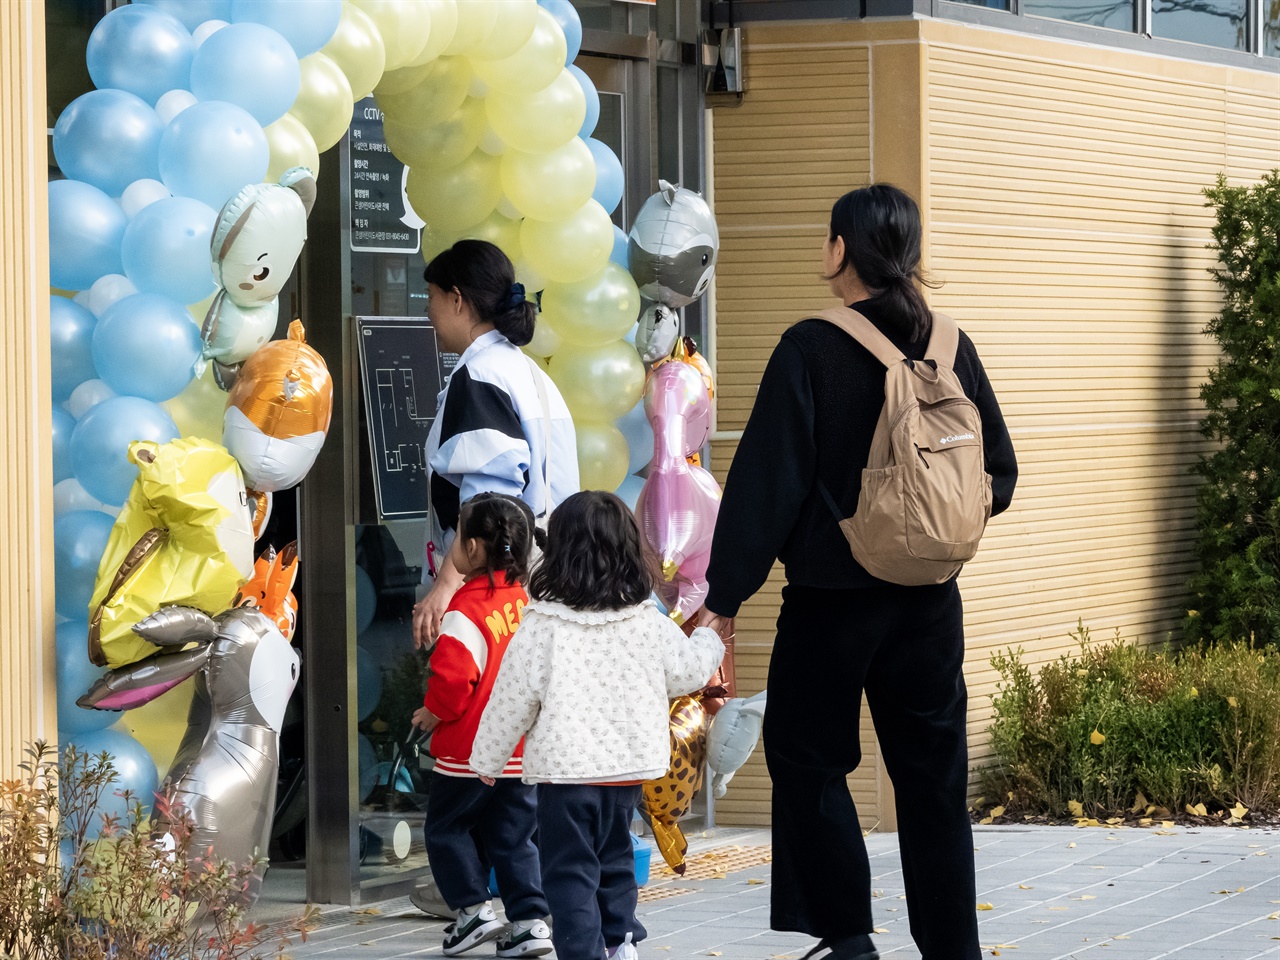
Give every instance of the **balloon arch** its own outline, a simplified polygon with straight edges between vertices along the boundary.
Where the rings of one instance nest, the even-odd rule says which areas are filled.
[[[214,616],[247,590],[253,537],[219,495],[222,474],[237,469],[263,521],[271,491],[297,484],[313,461],[329,422],[328,375],[298,324],[288,340],[272,342],[279,294],[302,248],[321,157],[347,132],[356,100],[375,95],[389,148],[407,167],[406,195],[422,221],[425,259],[463,238],[488,239],[509,254],[526,289],[542,293],[537,335],[527,349],[556,381],[574,417],[583,487],[616,490],[638,509],[671,574],[664,598],[683,617],[696,610],[719,487],[688,457],[707,441],[710,393],[681,405],[689,377],[665,375],[649,391],[675,441],[660,440],[649,484],[636,475],[655,457],[655,433],[645,410],[646,360],[702,361],[679,347],[673,309],[703,294],[714,268],[717,240],[710,212],[697,195],[665,185],[640,214],[654,223],[627,236],[610,221],[624,191],[623,165],[609,147],[591,137],[601,111],[589,77],[574,65],[583,31],[570,0],[137,0],[108,14],[93,31],[85,54],[95,89],[72,102],[55,123],[52,148],[64,177],[49,186],[55,529],[59,722],[63,739],[115,753],[126,786],[146,796],[174,745],[154,730],[179,725],[191,696],[163,698],[127,713],[123,730],[107,730],[116,714],[76,708],[75,699],[103,675],[85,655],[86,634],[99,642],[97,662],[129,670],[163,641],[161,628],[131,629],[162,604],[184,603]],[[118,591],[138,531],[163,532],[165,572],[152,593]],[[267,580],[257,599],[276,590],[270,619],[288,634],[287,586]],[[149,700],[98,685],[96,705],[120,708]],[[216,524],[189,505],[201,496],[222,506]],[[231,630],[194,618],[207,645]],[[634,339],[643,296],[657,303],[645,312],[639,353]],[[188,490],[172,479],[185,471],[204,479]],[[258,571],[280,566],[268,556]]]

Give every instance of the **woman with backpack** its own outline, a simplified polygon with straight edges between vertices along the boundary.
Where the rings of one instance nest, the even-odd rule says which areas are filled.
[[[860,763],[859,702],[865,692],[894,789],[910,928],[924,960],[978,960],[974,859],[966,800],[968,773],[962,605],[955,575],[976,546],[986,519],[1008,508],[1018,474],[1013,447],[991,386],[971,340],[947,318],[931,312],[920,293],[921,219],[916,202],[896,187],[880,184],[849,192],[834,204],[822,256],[829,288],[848,308],[801,321],[784,333],[765,370],[752,411],[729,472],[715,533],[702,623],[720,631],[764,582],[776,558],[784,562],[787,581],[769,671],[763,745],[773,784],[772,929],[806,933],[819,939],[808,959],[873,960],[870,866],[846,777]]]

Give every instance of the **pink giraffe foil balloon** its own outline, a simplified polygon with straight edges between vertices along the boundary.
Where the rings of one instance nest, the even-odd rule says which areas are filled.
[[[711,399],[701,372],[689,362],[674,360],[658,366],[649,377],[645,393],[645,409],[654,431],[655,452],[648,477],[637,501],[636,515],[646,538],[660,559],[663,580],[658,592],[676,623],[684,623],[701,607],[707,592],[706,572],[710,554],[713,531],[721,497],[720,486],[708,471],[687,461],[707,442],[711,427]]]

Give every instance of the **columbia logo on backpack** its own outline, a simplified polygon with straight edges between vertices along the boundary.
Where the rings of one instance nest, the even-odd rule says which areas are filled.
[[[986,471],[980,418],[976,405],[966,396],[953,369],[960,331],[954,320],[936,312],[924,362],[911,362],[866,318],[850,308],[834,308],[816,316],[843,329],[886,365],[885,402],[874,434],[854,516],[844,519],[825,485],[821,488],[859,564],[871,575],[888,582],[913,586],[949,581],[974,554],[992,511],[991,477]]]

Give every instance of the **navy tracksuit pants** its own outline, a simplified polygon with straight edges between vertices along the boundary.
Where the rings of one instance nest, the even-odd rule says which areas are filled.
[[[606,950],[622,944],[630,933],[632,942],[639,942],[647,933],[636,917],[637,891],[630,827],[633,812],[641,799],[641,785],[627,786],[582,784],[539,784],[537,805],[543,889],[551,907],[552,938],[558,960],[601,960]]]
[[[763,728],[765,754],[773,784],[772,928],[833,940],[872,932],[870,867],[856,810],[845,778],[860,762],[859,703],[864,690],[896,797],[900,849],[911,933],[925,960],[979,960],[973,846],[967,803],[966,689],[962,673],[964,649],[961,597],[956,582],[920,587],[883,586],[838,590],[786,585],[769,669],[767,705]]]
[[[455,911],[490,900],[488,864],[492,864],[502,895],[504,910],[509,921],[540,919],[548,916],[548,907],[542,891],[538,850],[534,841],[538,818],[535,788],[511,777],[498,779],[493,787],[486,786],[477,778],[431,774],[425,836],[428,859],[435,882],[449,907]],[[477,847],[477,838],[483,846],[483,857]]]

